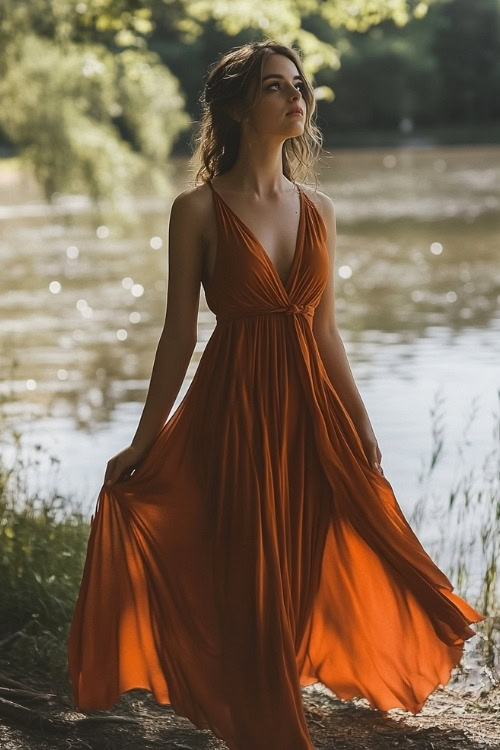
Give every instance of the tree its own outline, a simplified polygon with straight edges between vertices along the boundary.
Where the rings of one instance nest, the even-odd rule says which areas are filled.
[[[84,190],[95,200],[104,197],[114,199],[127,192],[135,178],[146,175],[160,192],[168,185],[165,168],[174,142],[192,124],[178,80],[148,45],[156,25],[168,26],[184,45],[193,44],[210,24],[232,36],[247,28],[260,38],[269,37],[300,48],[305,56],[305,69],[311,77],[322,68],[337,69],[340,64],[338,48],[307,29],[305,21],[313,16],[327,27],[363,31],[389,18],[403,26],[412,16],[423,17],[430,1],[404,0],[322,0],[271,0],[265,3],[245,1],[229,6],[226,0],[41,0],[0,0],[0,128],[33,169],[49,201],[55,192]],[[333,98],[332,90],[327,85],[316,89],[317,98]]]

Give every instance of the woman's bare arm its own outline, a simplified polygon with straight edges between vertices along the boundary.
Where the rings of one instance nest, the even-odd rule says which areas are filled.
[[[197,339],[197,321],[203,260],[201,222],[196,220],[192,190],[187,190],[177,196],[172,205],[169,224],[168,253],[169,263],[166,317],[155,355],[151,379],[143,411],[132,445],[141,453],[146,452],[153,442],[167,419],[184,379]]]

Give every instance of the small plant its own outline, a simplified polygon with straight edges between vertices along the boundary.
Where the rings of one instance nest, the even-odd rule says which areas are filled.
[[[11,443],[14,448],[14,459],[9,468],[0,463],[0,658],[8,652],[9,659],[20,663],[28,670],[39,669],[56,680],[66,675],[66,641],[68,628],[80,582],[89,530],[89,525],[82,510],[69,498],[64,498],[54,488],[44,495],[29,488],[28,476],[38,463],[37,453],[27,460],[23,455],[20,435],[13,431]],[[7,442],[4,432],[2,442]]]
[[[499,668],[500,614],[498,562],[500,541],[500,408],[492,414],[494,446],[485,457],[478,477],[476,471],[466,469],[467,449],[471,444],[469,433],[478,416],[477,399],[473,399],[457,448],[458,453],[455,476],[460,468],[461,475],[453,478],[453,485],[449,493],[447,506],[443,507],[443,500],[436,500],[432,492],[432,480],[443,454],[443,399],[438,391],[431,411],[432,425],[431,455],[427,466],[424,465],[418,479],[421,486],[421,495],[408,520],[418,532],[424,523],[427,529],[430,524],[430,517],[440,529],[440,537],[432,542],[432,555],[437,563],[442,556],[446,558],[440,565],[455,586],[458,594],[470,601],[487,619],[474,627],[481,636],[484,666],[490,671]],[[500,389],[497,393],[500,405]]]

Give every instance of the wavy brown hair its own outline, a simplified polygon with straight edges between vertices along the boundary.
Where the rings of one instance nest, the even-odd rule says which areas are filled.
[[[261,92],[262,69],[265,57],[271,54],[279,54],[288,57],[296,66],[304,82],[302,93],[305,106],[305,126],[302,134],[288,139],[284,142],[282,152],[283,174],[292,181],[305,181],[312,175],[317,188],[318,182],[314,167],[322,147],[322,134],[315,124],[316,106],[313,87],[305,76],[300,51],[269,39],[248,43],[231,49],[211,65],[201,95],[202,116],[190,142],[193,152],[189,162],[195,185],[227,172],[236,162],[239,150],[241,125],[231,117],[230,113],[234,108],[245,107],[247,112],[253,106]],[[253,100],[249,102],[249,90],[254,82],[256,86]]]

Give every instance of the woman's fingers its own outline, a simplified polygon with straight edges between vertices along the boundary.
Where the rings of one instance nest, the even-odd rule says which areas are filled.
[[[105,473],[104,480],[104,484],[110,484],[110,479],[112,471],[111,468],[110,462],[108,462]]]
[[[373,458],[372,460],[373,466],[379,473],[383,475],[383,470],[380,463],[381,461],[381,453],[379,448],[377,444],[375,449]]]
[[[118,481],[123,481],[129,478],[133,471],[134,467],[133,466],[125,465],[122,469],[122,463],[117,460],[115,460],[108,463],[108,466],[105,474],[104,481],[105,485],[108,486]]]
[[[105,473],[104,482],[106,485],[110,485],[115,482],[116,468],[116,461],[112,460],[108,462],[107,468]]]

